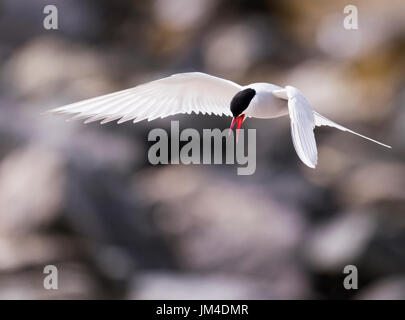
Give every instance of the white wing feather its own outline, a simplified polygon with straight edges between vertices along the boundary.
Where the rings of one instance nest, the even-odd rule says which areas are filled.
[[[96,121],[105,123],[116,120],[120,123],[131,120],[137,122],[145,119],[150,120],[161,118],[180,113],[199,113],[232,116],[230,109],[230,102],[233,96],[241,90],[241,86],[233,82],[206,74],[197,72],[177,74],[141,85],[133,88],[89,99],[50,110],[51,113],[60,114],[75,114],[70,120],[86,119],[85,123]]]
[[[336,123],[319,114],[313,110],[308,102],[301,92],[298,89],[288,86],[284,89],[272,91],[273,95],[281,99],[288,100],[288,106],[291,123],[291,129],[292,137],[295,149],[298,155],[303,162],[311,168],[315,168],[317,161],[317,149],[313,129],[314,131],[315,126],[328,126],[336,128],[343,131],[349,132],[383,146],[388,148],[392,147],[351,130]]]
[[[313,130],[315,126],[315,121],[313,111],[306,99],[302,95],[298,95],[288,100],[288,106],[291,123],[291,131],[294,147],[300,159],[308,166],[315,169],[317,162],[317,148]]]

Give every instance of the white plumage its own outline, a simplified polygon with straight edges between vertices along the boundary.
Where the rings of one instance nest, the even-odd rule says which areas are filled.
[[[315,126],[329,126],[352,133],[388,148],[392,147],[369,138],[337,124],[314,111],[305,97],[299,90],[291,86],[283,88],[267,83],[256,83],[242,87],[234,82],[198,72],[177,74],[129,89],[59,107],[49,111],[58,114],[70,114],[74,116],[68,120],[86,119],[85,123],[96,121],[105,123],[116,120],[120,123],[128,121],[138,122],[144,120],[152,120],[180,113],[197,113],[233,116],[238,122],[238,129],[246,116],[260,118],[274,118],[289,114],[291,122],[291,133],[294,146],[299,157],[308,167],[315,168],[317,163],[317,150],[314,132]]]
[[[202,73],[185,73],[174,75],[129,89],[67,105],[51,110],[51,112],[62,114],[76,114],[71,120],[87,119],[85,123],[102,120],[101,124],[120,119],[118,123],[132,120],[136,122],[143,120],[153,120],[160,117],[161,118],[180,113],[202,113],[232,116],[229,106],[231,99],[237,92],[241,90],[241,86],[229,81]]]

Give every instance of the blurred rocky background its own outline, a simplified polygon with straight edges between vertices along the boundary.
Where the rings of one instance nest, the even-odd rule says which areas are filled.
[[[0,9],[0,299],[109,298],[116,299],[232,299],[319,299],[405,299],[405,294],[405,69],[405,2],[401,0],[312,1],[168,0],[145,1],[1,0]],[[289,119],[246,121],[246,128],[257,128],[257,170],[253,176],[237,176],[235,166],[177,165],[153,167],[147,162],[148,132],[154,127],[171,128],[167,119],[150,122],[100,125],[65,122],[63,117],[42,115],[47,109],[121,89],[174,73],[187,71],[203,71],[241,83],[268,82],[299,87],[317,111],[342,124],[393,146],[391,151],[355,136],[326,127],[315,129],[319,151],[319,166],[315,171],[305,167],[296,156],[290,136]],[[170,119],[180,120],[180,128],[227,128],[230,120],[217,117],[179,115]],[[45,290],[42,285],[44,265],[57,265],[59,272],[59,290]],[[359,274],[359,290],[346,291],[343,287],[343,267],[349,264],[357,266]],[[344,6],[355,3],[359,14],[359,30],[343,29]],[[48,4],[57,5],[59,15],[59,30],[45,30],[43,7]]]

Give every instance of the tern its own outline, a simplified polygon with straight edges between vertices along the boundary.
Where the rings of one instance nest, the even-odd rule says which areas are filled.
[[[281,87],[270,83],[255,83],[243,86],[228,80],[199,72],[190,72],[177,74],[121,91],[85,100],[50,110],[49,112],[57,114],[73,114],[74,116],[68,120],[86,119],[85,124],[99,120],[102,124],[117,120],[121,123],[131,120],[135,123],[144,120],[150,121],[158,118],[162,118],[181,113],[189,114],[194,113],[211,114],[233,117],[230,129],[237,123],[236,136],[238,137],[240,127],[247,117],[267,119],[289,115],[290,119],[292,140],[297,154],[304,164],[311,168],[315,168],[317,164],[317,148],[314,133],[315,126],[328,126],[360,136],[387,148],[392,147],[355,132],[332,121],[314,111],[304,95],[296,88],[292,86]]]

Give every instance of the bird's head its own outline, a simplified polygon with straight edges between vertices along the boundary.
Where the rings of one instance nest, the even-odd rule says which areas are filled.
[[[231,131],[236,122],[237,124],[236,135],[236,139],[238,142],[238,137],[240,128],[242,124],[246,117],[246,110],[254,96],[255,96],[256,92],[253,88],[247,88],[237,93],[232,99],[230,105],[230,109],[233,115],[233,117],[230,128]]]

